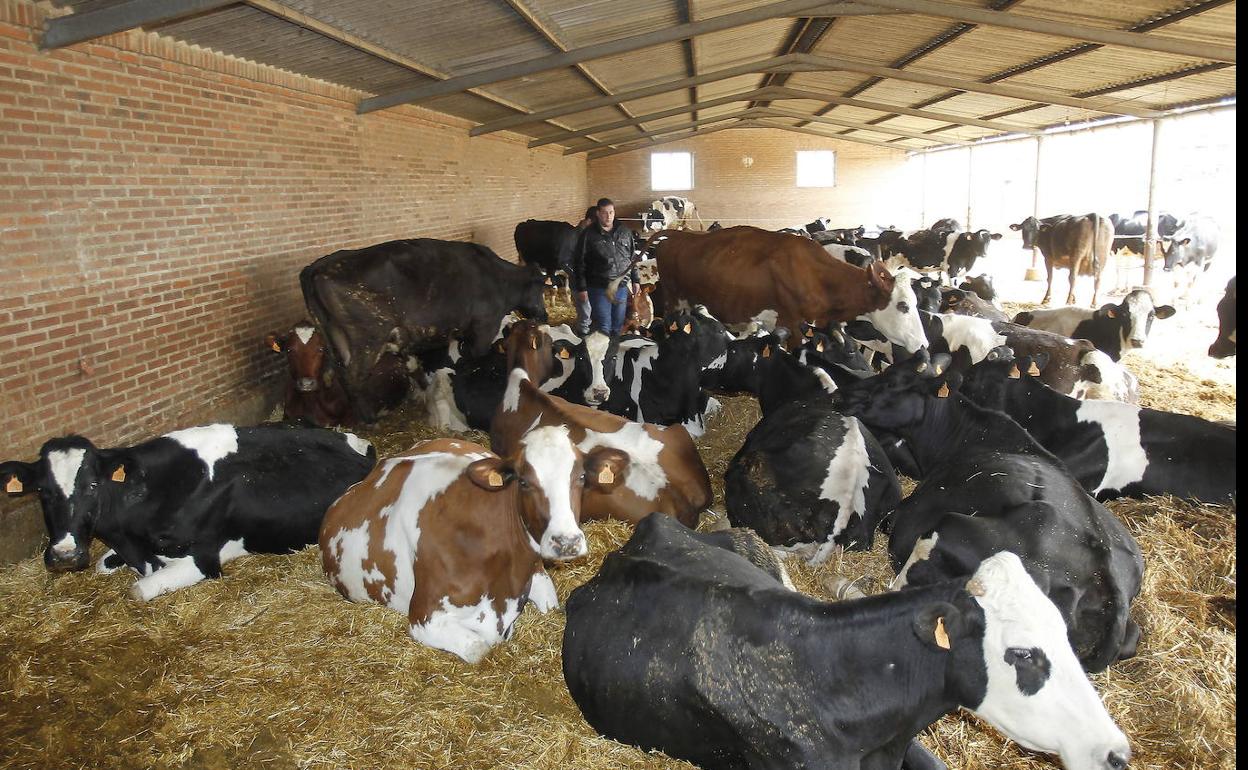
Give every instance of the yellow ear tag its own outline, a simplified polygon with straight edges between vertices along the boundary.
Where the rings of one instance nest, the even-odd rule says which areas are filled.
[[[805,333],[805,336],[808,338],[813,337],[813,330],[808,328]]]
[[[278,342],[275,341],[270,344],[271,349],[278,353],[282,352],[282,348]]]
[[[822,341],[821,341],[816,344],[816,351],[819,352],[823,352],[824,350],[824,345]]]
[[[614,474],[609,466],[604,466],[600,471],[598,477],[598,483],[603,484],[609,484],[614,482]]]
[[[934,373],[935,375],[939,375],[943,372],[942,368],[938,365],[934,365]]]
[[[1020,378],[1021,374],[1020,370],[1018,368],[1017,364],[1014,364],[1008,374],[1009,379],[1016,379]]]
[[[22,482],[15,476],[12,476],[5,487],[7,493],[14,494],[22,493],[24,489]]]
[[[1115,310],[1111,309],[1107,311],[1107,316],[1112,319],[1117,317],[1116,312]]]
[[[761,355],[765,358],[770,357],[771,353],[770,345],[764,347]]]
[[[946,631],[943,618],[937,618],[934,635],[937,646],[947,650],[951,648],[950,640]]]
[[[682,331],[687,334],[691,334],[691,324],[687,323],[683,326],[683,327]]]
[[[936,394],[938,398],[946,398],[949,396],[950,392],[947,382],[946,383],[942,383],[941,387]]]
[[[1039,368],[1033,360],[1030,364],[1028,371],[1028,374],[1032,376],[1039,376],[1041,372]]]
[[[557,356],[562,359],[567,359],[571,357],[569,351],[565,348],[561,348]]]
[[[490,486],[495,488],[503,486],[503,479],[501,474],[496,470],[492,470],[487,477],[487,482]]]
[[[124,466],[118,466],[111,476],[111,480],[115,482],[124,482],[126,477]]]
[[[677,328],[677,324],[676,322],[672,322],[669,327],[669,331],[674,332],[675,332]]]
[[[538,349],[538,341],[536,337],[532,337],[530,340],[531,345],[531,349],[536,350]]]

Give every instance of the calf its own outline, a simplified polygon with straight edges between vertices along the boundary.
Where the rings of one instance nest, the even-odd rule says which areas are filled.
[[[617,518],[634,524],[653,510],[663,512],[692,527],[712,498],[709,476],[687,431],[679,424],[665,427],[633,422],[616,415],[572,403],[540,390],[534,383],[547,379],[551,360],[523,343],[537,331],[531,322],[522,322],[507,341],[509,376],[506,392],[490,427],[491,449],[504,456],[516,450],[526,433],[543,426],[565,426],[577,447],[584,453],[603,446],[626,452],[630,462],[622,482],[609,491],[587,489],[583,499],[582,513],[589,519]]]
[[[837,549],[870,550],[878,523],[900,502],[900,489],[894,469],[876,439],[855,418],[843,416],[824,398],[792,400],[768,413],[749,433],[742,447],[731,460],[724,475],[724,493],[728,519],[734,526],[749,527],[774,546],[795,547],[811,552],[810,563],[823,563]]]
[[[893,586],[924,585],[974,573],[982,560],[1006,547],[1018,555],[1065,618],[1070,642],[1087,670],[1100,671],[1121,657],[1133,655],[1140,630],[1129,617],[1130,603],[1139,591],[1144,566],[1139,546],[1125,527],[1075,480],[1065,466],[1008,416],[980,407],[950,389],[945,377],[926,377],[917,370],[929,364],[898,363],[876,377],[840,387],[838,399],[843,413],[859,417],[866,425],[903,436],[923,475],[920,484],[895,510],[888,555],[898,575]]]
[[[1087,340],[1117,362],[1125,352],[1143,347],[1155,319],[1168,319],[1176,313],[1175,307],[1168,305],[1155,306],[1150,291],[1137,289],[1128,293],[1121,303],[1104,305],[1096,310],[1074,306],[1052,309],[1021,312],[1012,321],[1017,324],[1051,332],[1070,338]]]
[[[1224,358],[1236,355],[1236,295],[1235,276],[1228,283],[1223,298],[1217,303],[1217,312],[1219,320],[1219,329],[1218,336],[1208,350],[1210,356],[1216,358]]]
[[[941,302],[941,287],[939,281],[926,275],[911,280],[911,285],[916,297],[915,307],[919,310],[932,313],[940,312]]]
[[[1066,641],[1061,616],[1013,554],[1003,551],[985,559],[966,577],[887,595],[828,604],[794,592],[735,552],[718,547],[656,515],[644,520],[624,547],[608,555],[597,575],[570,594],[562,650],[563,673],[571,696],[590,725],[606,737],[715,769],[914,768],[944,767],[914,739],[927,726],[960,707],[968,708],[1024,747],[1057,754],[1070,770],[1122,770],[1131,756],[1127,740],[1109,716]]]
[[[310,322],[300,321],[285,335],[272,332],[265,336],[265,344],[275,352],[286,356],[290,379],[287,384],[283,404],[283,418],[289,420],[305,419],[318,426],[350,425],[353,421],[350,404],[327,358],[323,337]]]
[[[1098,400],[1080,401],[1055,392],[1035,378],[1045,362],[1043,358],[999,356],[971,367],[961,385],[961,392],[981,406],[1006,413],[1027,430],[1036,441],[1059,458],[1084,487],[1100,500],[1166,494],[1204,502],[1227,503],[1236,493],[1236,429],[1191,416],[1150,409],[1114,401]]]
[[[991,275],[986,274],[980,274],[978,276],[967,278],[960,283],[957,288],[969,292],[973,292],[985,301],[995,304],[997,296],[993,284]]]
[[[38,491],[50,544],[43,554],[47,569],[58,572],[80,570],[88,566],[90,541],[98,537],[109,549],[96,568],[105,573],[127,565],[142,577],[131,587],[131,596],[144,601],[222,574],[222,563],[250,553],[289,553],[313,543],[328,505],[371,470],[377,454],[370,444],[352,434],[318,429],[268,426],[244,428],[218,424],[179,430],[130,447],[100,448],[78,435],[48,440],[34,463],[12,461],[0,463],[0,481],[11,496]]]
[[[324,572],[340,594],[354,602],[376,602],[407,615],[409,634],[417,642],[455,654],[470,664],[478,662],[492,647],[511,637],[514,622],[529,600],[542,612],[558,605],[555,587],[543,568],[542,559],[570,559],[586,554],[586,540],[578,525],[582,488],[612,489],[627,465],[627,457],[617,450],[598,449],[586,454],[573,445],[565,428],[547,426],[527,433],[514,456],[502,458],[474,443],[445,439],[421,442],[403,454],[387,459],[333,504],[325,516],[319,537]]]
[[[1050,300],[1055,267],[1069,268],[1070,284],[1066,304],[1075,304],[1075,287],[1077,276],[1081,274],[1094,276],[1094,288],[1091,305],[1096,306],[1101,275],[1107,263],[1113,240],[1113,228],[1109,220],[1094,213],[1081,216],[1059,215],[1038,220],[1033,216],[1009,227],[1013,230],[1020,231],[1023,237],[1023,247],[1027,249],[1038,247],[1044,258],[1048,277],[1046,292],[1040,304],[1047,304]]]
[[[772,334],[736,340],[728,343],[723,366],[704,371],[702,381],[704,387],[713,392],[725,394],[750,394],[757,397],[761,411],[765,415],[784,404],[794,400],[835,392],[836,386],[832,379],[820,368],[802,363],[798,358],[786,351],[779,336]]]
[[[959,232],[955,229],[949,236],[946,242],[946,271],[951,280],[964,273],[969,273],[978,259],[986,256],[987,247],[993,241],[999,241],[1003,237],[1001,233],[993,233],[986,229],[964,232]]]

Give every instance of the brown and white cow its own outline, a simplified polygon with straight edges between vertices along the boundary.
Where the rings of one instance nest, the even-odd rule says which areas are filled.
[[[622,417],[570,402],[542,391],[537,384],[547,378],[546,368],[552,366],[549,337],[533,322],[523,321],[515,326],[507,342],[509,377],[503,400],[495,414],[490,431],[492,449],[504,456],[516,451],[533,431],[549,427],[565,427],[578,450],[589,453],[605,447],[625,453],[629,460],[623,479],[612,487],[590,485],[584,488],[580,512],[584,519],[616,518],[634,524],[655,510],[672,516],[687,526],[696,527],[700,515],[713,499],[709,476],[693,442],[683,425],[662,426],[633,422]]]
[[[1047,271],[1047,287],[1041,305],[1050,301],[1055,267],[1069,268],[1070,284],[1065,305],[1075,305],[1075,286],[1078,275],[1091,275],[1094,279],[1094,289],[1090,306],[1097,306],[1101,275],[1108,261],[1113,242],[1113,226],[1108,218],[1092,213],[1081,216],[1059,215],[1038,220],[1031,216],[1017,224],[1011,224],[1010,229],[1021,232],[1024,249],[1038,247],[1044,258]]]
[[[272,332],[265,336],[265,344],[274,351],[286,356],[290,377],[285,393],[284,406],[284,418],[289,420],[306,419],[321,427],[352,424],[354,420],[349,402],[328,361],[323,337],[310,322],[300,321],[285,335]]]
[[[421,442],[405,453],[379,463],[365,479],[348,490],[327,510],[319,536],[324,571],[337,590],[350,601],[379,603],[408,615],[410,636],[419,643],[454,653],[471,664],[478,661],[494,646],[510,637],[514,623],[527,601],[543,613],[559,603],[541,559],[570,559],[586,554],[586,540],[579,526],[582,490],[609,495],[623,476],[629,460],[622,452],[605,448],[582,451],[571,442],[567,427],[539,427],[521,438],[514,453],[502,458],[474,443],[449,439]]]

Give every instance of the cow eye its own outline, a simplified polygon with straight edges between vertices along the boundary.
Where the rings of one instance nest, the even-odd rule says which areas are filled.
[[[897,304],[897,308],[900,312],[905,313],[909,312],[909,306],[906,302],[901,302]]]
[[[529,488],[529,483],[522,477],[518,477],[518,483],[521,488]]]
[[[98,486],[98,481],[96,480],[92,480],[89,484],[89,488],[92,489],[96,489]]]

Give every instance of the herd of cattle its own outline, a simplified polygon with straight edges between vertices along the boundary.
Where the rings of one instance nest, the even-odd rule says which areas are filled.
[[[252,552],[288,552],[319,542],[324,573],[343,597],[405,612],[412,639],[474,663],[508,637],[527,602],[544,613],[559,603],[545,563],[579,558],[588,551],[582,521],[611,518],[635,525],[634,536],[567,600],[562,665],[569,690],[590,725],[606,736],[713,768],[944,767],[913,738],[942,715],[964,706],[1029,749],[1059,754],[1066,768],[1124,769],[1131,751],[1086,676],[1134,654],[1142,632],[1129,615],[1145,566],[1140,546],[1102,501],[1161,494],[1224,504],[1235,498],[1235,427],[1135,405],[1138,384],[1118,359],[1145,342],[1151,323],[1176,313],[1141,290],[1095,310],[1071,307],[1005,316],[985,275],[964,279],[996,234],[947,222],[909,236],[811,226],[800,235],[745,227],[654,231],[643,254],[654,321],[617,337],[548,325],[543,290],[570,247],[561,227],[536,236],[531,220],[516,227],[524,265],[511,264],[477,244],[415,239],[332,253],[305,267],[299,278],[311,319],[265,341],[289,361],[286,418],[320,426],[368,424],[407,397],[423,399],[431,425],[489,431],[489,448],[458,438],[431,440],[379,461],[367,440],[318,427],[213,425],[182,430],[129,447],[101,448],[80,435],[49,440],[35,462],[0,462],[0,481],[10,495],[38,493],[49,537],[44,564],[54,572],[84,569],[95,537],[108,546],[98,570],[134,569],[133,596],[143,601],[221,575],[222,563]],[[821,562],[839,549],[866,550],[884,532],[896,578],[888,594],[828,604],[793,591],[777,552]],[[763,415],[723,474],[728,531],[695,532],[713,497],[710,477],[694,444],[725,393],[757,396]],[[1109,221],[1094,216],[1027,219],[1018,226],[1053,266],[1101,265],[1113,233]],[[1222,327],[1210,355],[1234,355],[1234,279],[1218,309]],[[903,500],[897,472],[920,481]]]

